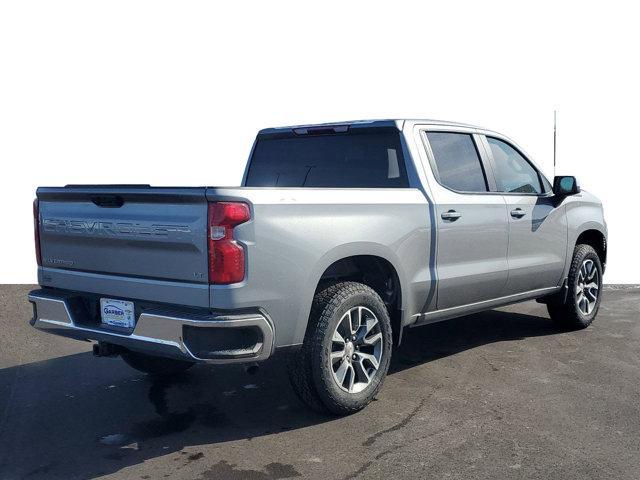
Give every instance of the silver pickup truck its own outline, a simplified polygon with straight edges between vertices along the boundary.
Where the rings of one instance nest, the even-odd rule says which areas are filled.
[[[607,232],[600,201],[580,188],[574,176],[555,177],[553,185],[515,142],[496,132],[464,124],[417,120],[382,120],[265,129],[259,132],[252,149],[241,187],[160,188],[143,185],[40,187],[34,204],[35,236],[40,289],[30,292],[34,327],[59,335],[93,341],[96,355],[120,355],[132,367],[151,374],[175,374],[198,363],[260,362],[280,352],[287,352],[291,382],[297,395],[311,407],[345,415],[365,407],[381,388],[394,349],[414,327],[533,298],[547,305],[550,317],[566,327],[581,328],[590,324],[598,312],[607,250]]]

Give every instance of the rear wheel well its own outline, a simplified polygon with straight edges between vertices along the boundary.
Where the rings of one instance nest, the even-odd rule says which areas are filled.
[[[594,248],[599,258],[603,268],[603,271],[606,263],[606,240],[604,236],[600,231],[591,229],[585,231],[580,234],[576,241],[576,246],[581,244],[585,244],[589,245]]]
[[[369,286],[380,296],[388,310],[392,325],[394,345],[400,345],[402,329],[402,321],[401,288],[399,278],[393,265],[384,258],[370,255],[362,255],[343,258],[335,262],[327,268],[321,277],[316,289],[316,293],[327,285],[339,281],[355,281]]]

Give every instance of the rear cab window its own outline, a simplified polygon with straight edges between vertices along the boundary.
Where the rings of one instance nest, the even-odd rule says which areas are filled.
[[[298,133],[294,130],[258,135],[245,180],[245,186],[254,187],[307,187],[330,188],[403,188],[409,186],[406,168],[399,131],[395,128],[378,127],[374,128],[346,128],[342,131],[325,133],[326,128],[319,133]]]

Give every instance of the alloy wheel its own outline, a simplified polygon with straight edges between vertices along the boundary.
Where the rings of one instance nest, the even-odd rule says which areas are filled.
[[[582,264],[579,272],[575,289],[577,306],[584,315],[588,315],[592,313],[596,305],[598,299],[600,284],[599,273],[594,261],[590,259],[586,259]]]
[[[383,340],[382,331],[378,319],[370,309],[362,306],[355,306],[342,316],[333,333],[330,357],[330,361],[333,378],[340,388],[349,393],[356,393],[365,389],[371,382],[380,367],[383,350]]]

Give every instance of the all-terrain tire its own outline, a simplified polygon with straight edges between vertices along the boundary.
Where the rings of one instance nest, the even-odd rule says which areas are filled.
[[[564,327],[572,329],[583,329],[590,325],[597,315],[602,295],[602,266],[598,255],[591,245],[580,244],[575,247],[567,281],[568,288],[565,300],[558,296],[550,300],[546,305],[551,319]],[[597,289],[590,288],[589,293],[585,293],[585,286],[593,283],[586,283],[583,268],[586,263],[595,269],[592,279],[597,283]],[[586,294],[588,300],[592,300],[593,296],[590,292],[598,291],[593,304],[586,307],[583,298]]]
[[[144,354],[137,352],[129,351],[121,354],[122,359],[131,367],[141,372],[156,376],[169,376],[176,375],[185,371],[192,367],[195,363],[180,360],[162,357],[158,357]]]
[[[325,287],[317,292],[313,301],[305,338],[302,346],[289,357],[289,377],[294,391],[305,404],[315,411],[328,411],[337,415],[346,415],[359,411],[372,401],[381,388],[389,367],[392,350],[392,327],[387,308],[377,293],[366,285],[355,282],[340,282]],[[367,386],[360,391],[349,392],[342,387],[334,377],[334,362],[331,358],[332,348],[335,348],[334,332],[347,313],[362,306],[376,317],[378,323],[377,332],[381,334],[381,350],[377,371],[370,376]],[[361,325],[364,330],[357,330],[362,333],[369,327]],[[357,350],[354,354],[354,360],[358,355]],[[352,375],[356,375],[354,368]]]

